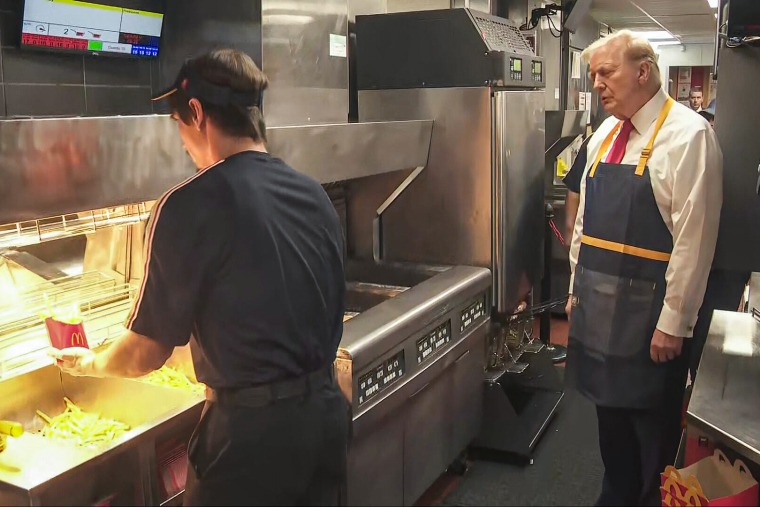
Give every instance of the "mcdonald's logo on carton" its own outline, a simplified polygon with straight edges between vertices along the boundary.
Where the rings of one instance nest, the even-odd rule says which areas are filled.
[[[62,349],[72,347],[78,347],[89,348],[88,343],[82,322],[73,324],[59,321],[52,318],[47,318],[45,322],[51,344],[54,348]]]
[[[71,340],[71,347],[87,347],[88,345],[83,333],[77,332],[72,333]]]

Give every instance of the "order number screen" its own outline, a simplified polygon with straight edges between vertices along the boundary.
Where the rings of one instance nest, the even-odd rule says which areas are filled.
[[[128,55],[138,57],[157,57],[159,50],[159,43],[164,17],[162,13],[119,6],[114,3],[99,3],[74,0],[26,0],[24,14],[22,32],[22,46],[47,48],[51,49]]]

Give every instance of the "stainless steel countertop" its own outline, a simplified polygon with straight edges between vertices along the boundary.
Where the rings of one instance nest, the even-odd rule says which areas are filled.
[[[760,324],[748,313],[716,311],[713,317],[687,413],[687,420],[710,435],[716,440],[760,465]]]

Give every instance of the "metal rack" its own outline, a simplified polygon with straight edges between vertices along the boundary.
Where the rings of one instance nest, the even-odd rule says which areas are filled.
[[[77,307],[85,323],[85,330],[91,347],[97,347],[118,336],[124,331],[124,321],[134,299],[137,288],[98,272],[89,272],[78,275],[65,277],[22,288],[11,302],[0,305],[0,379],[25,373],[51,362],[45,351],[50,345],[42,317],[50,308],[56,309]]]
[[[567,296],[530,307],[523,305],[514,313],[507,318],[507,325],[493,335],[489,344],[488,367],[487,377],[500,377],[504,372],[511,373],[522,373],[528,367],[528,363],[519,361],[525,353],[535,354],[551,345],[541,341],[534,333],[534,324],[536,317],[544,314],[557,307],[566,305]]]
[[[0,251],[4,248],[21,247],[67,237],[92,233],[101,228],[133,224],[147,219],[154,200],[135,204],[107,208],[12,223],[0,226]]]

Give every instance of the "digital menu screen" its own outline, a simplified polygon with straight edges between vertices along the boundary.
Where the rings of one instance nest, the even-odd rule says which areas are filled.
[[[127,56],[141,58],[154,58],[158,56],[164,14],[156,11],[161,4],[154,0],[120,0],[86,2],[77,0],[25,0],[21,47],[118,56]],[[144,10],[146,6],[154,10]]]

